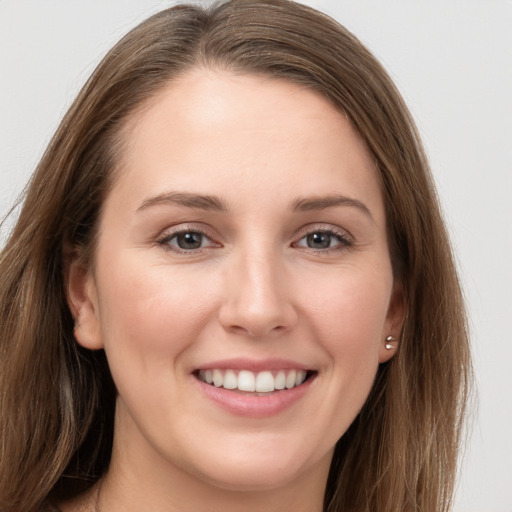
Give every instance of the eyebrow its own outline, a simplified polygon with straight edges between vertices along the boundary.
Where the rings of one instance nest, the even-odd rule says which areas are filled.
[[[324,210],[325,209],[341,206],[345,206],[357,208],[361,211],[373,221],[374,220],[370,210],[364,203],[356,199],[340,195],[329,195],[331,196],[307,198],[296,198],[291,204],[292,210],[305,212],[306,211]]]
[[[228,212],[229,208],[225,201],[216,196],[182,192],[167,192],[144,200],[137,210],[137,212],[145,210],[156,205],[175,205],[208,211]],[[324,210],[330,208],[342,206],[354,207],[361,211],[373,221],[374,220],[370,210],[364,203],[356,199],[340,195],[331,195],[329,196],[306,198],[298,198],[291,202],[290,208],[294,211],[298,211],[303,212]]]
[[[168,192],[144,200],[140,207],[137,210],[137,212],[145,210],[156,205],[177,205],[195,209],[199,209],[209,211],[217,211],[224,212],[228,210],[227,204],[222,200],[216,196],[204,195],[181,192]]]

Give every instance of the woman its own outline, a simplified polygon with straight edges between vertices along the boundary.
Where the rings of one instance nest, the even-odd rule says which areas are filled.
[[[34,175],[19,220],[1,256],[1,465],[0,510],[29,511],[55,507],[63,511],[168,510],[438,511],[449,510],[470,368],[464,312],[460,290],[428,167],[410,115],[388,76],[363,46],[340,25],[312,9],[284,0],[236,0],[205,9],[181,5],[154,15],[125,36],[104,59],[69,110]]]

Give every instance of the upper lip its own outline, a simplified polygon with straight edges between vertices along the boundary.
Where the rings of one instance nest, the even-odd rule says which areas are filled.
[[[247,370],[257,372],[268,370],[284,370],[288,369],[303,370],[312,370],[312,368],[298,362],[286,359],[278,358],[259,359],[245,358],[232,358],[228,359],[217,360],[206,363],[194,368],[193,371],[213,369],[220,369]]]

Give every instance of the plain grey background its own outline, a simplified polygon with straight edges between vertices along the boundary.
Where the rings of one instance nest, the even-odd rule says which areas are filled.
[[[429,155],[455,248],[469,308],[478,390],[478,408],[474,407],[473,432],[463,464],[455,508],[456,512],[512,512],[512,177],[512,1],[504,0],[313,0],[305,2],[330,14],[355,33],[383,62],[401,90],[417,122]],[[23,187],[62,116],[83,83],[101,57],[124,33],[144,18],[172,2],[156,0],[0,0],[0,217],[4,215]]]

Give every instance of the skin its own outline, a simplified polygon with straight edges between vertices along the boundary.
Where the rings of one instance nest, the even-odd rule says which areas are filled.
[[[117,179],[103,207],[94,266],[85,270],[77,258],[69,268],[69,301],[77,319],[76,340],[88,349],[105,349],[118,391],[113,455],[109,471],[92,493],[61,506],[63,510],[94,509],[96,499],[101,510],[116,511],[320,511],[334,445],[352,422],[368,396],[379,364],[391,358],[395,350],[385,350],[385,337],[399,334],[404,313],[400,287],[393,279],[386,234],[386,219],[378,174],[367,148],[345,117],[317,93],[286,81],[198,68],[166,87],[130,120],[125,130],[125,150]],[[204,363],[236,356],[256,360],[281,357],[303,364],[317,372],[307,391],[298,401],[280,413],[261,418],[239,416],[222,409],[199,390],[193,370]],[[226,206],[226,211],[193,207],[161,199],[170,192],[216,197]],[[299,199],[312,200],[339,195],[357,201],[308,209],[292,209]],[[204,231],[200,249],[178,251],[176,232]],[[323,234],[329,248],[311,247],[311,233]]]

